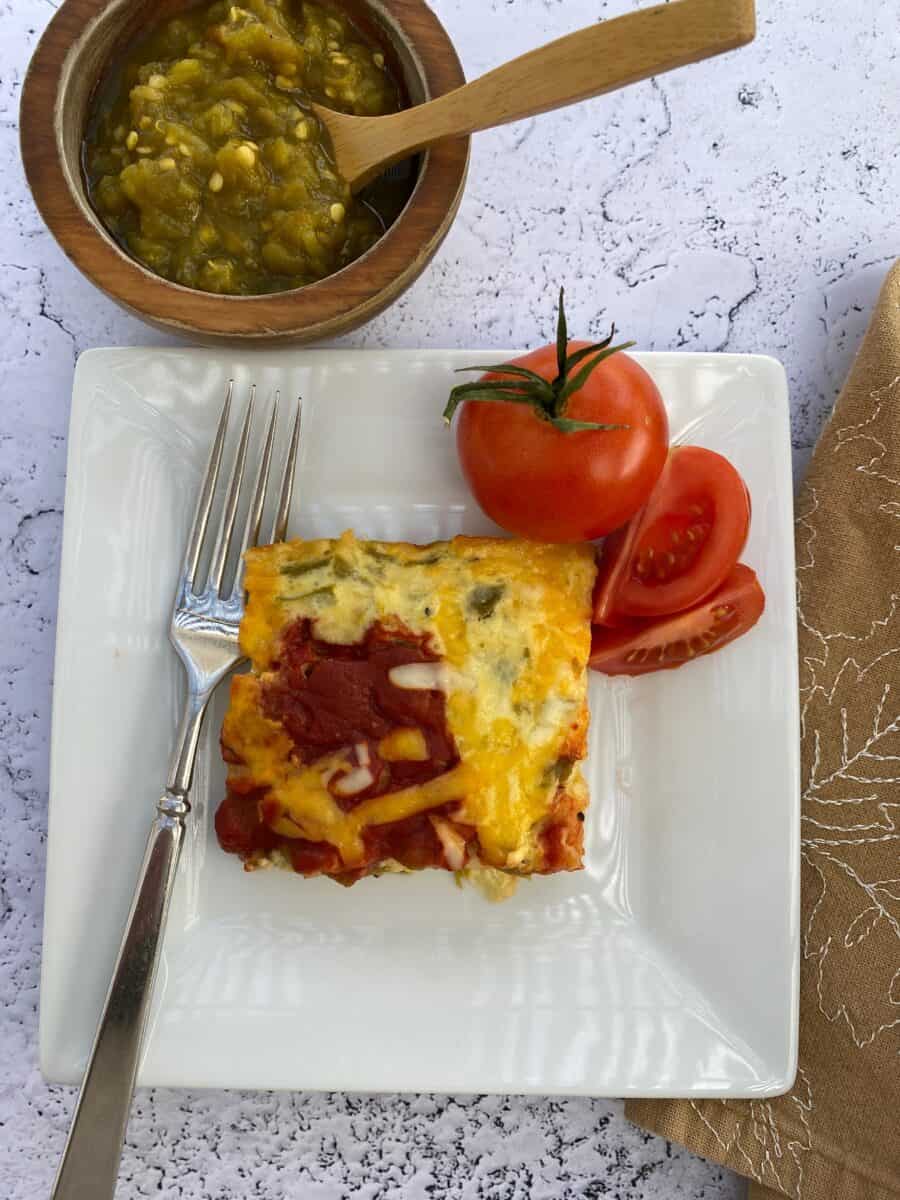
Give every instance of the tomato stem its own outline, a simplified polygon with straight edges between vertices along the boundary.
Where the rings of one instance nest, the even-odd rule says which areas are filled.
[[[472,383],[456,385],[451,391],[443,414],[445,422],[450,423],[456,410],[463,401],[500,402],[529,405],[540,419],[547,421],[562,433],[627,429],[627,425],[590,422],[568,419],[565,414],[570,398],[584,386],[594,369],[607,358],[634,345],[631,341],[612,346],[615,329],[613,325],[607,338],[568,354],[568,333],[564,305],[564,288],[560,287],[558,306],[556,347],[557,376],[552,380],[515,363],[484,365],[459,368],[460,371],[474,371],[503,376],[497,379],[482,379]]]
[[[557,379],[554,383],[566,377],[566,363],[568,343],[568,335],[564,304],[564,286],[560,285],[558,305],[556,350],[557,350]]]

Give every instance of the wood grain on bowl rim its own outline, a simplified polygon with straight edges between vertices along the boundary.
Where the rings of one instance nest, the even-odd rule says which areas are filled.
[[[293,291],[249,297],[224,296],[198,291],[164,280],[127,255],[104,228],[87,200],[79,165],[86,104],[67,116],[63,103],[76,72],[82,94],[92,92],[111,46],[120,42],[126,30],[133,32],[142,12],[150,8],[154,21],[186,4],[174,2],[159,4],[151,0],[63,0],[35,50],[23,86],[20,114],[20,141],[25,173],[37,207],[59,245],[86,277],[131,312],[156,326],[200,340],[309,341],[354,329],[386,308],[419,276],[450,228],[461,198],[468,164],[469,138],[442,141],[424,155],[414,189],[401,215],[371,249],[350,265],[318,282]],[[424,0],[363,0],[366,7],[405,59],[425,100],[463,85],[465,77],[451,40]],[[343,0],[352,15],[360,0]],[[104,23],[111,27],[104,39],[97,35]],[[94,43],[105,43],[98,57]]]

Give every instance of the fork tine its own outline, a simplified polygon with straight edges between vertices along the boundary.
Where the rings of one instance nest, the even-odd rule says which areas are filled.
[[[263,450],[258,469],[251,504],[247,514],[240,557],[237,568],[231,597],[239,597],[242,592],[245,567],[244,554],[249,547],[257,545],[260,530],[268,483],[279,406],[280,394],[276,389],[271,409]]]
[[[217,533],[215,544],[210,565],[209,586],[216,594],[220,593],[222,581],[228,557],[237,511],[244,470],[255,398],[255,384],[251,386],[249,398],[229,482],[225,506]]]
[[[210,452],[203,481],[198,499],[185,553],[183,569],[183,579],[187,588],[193,592],[202,546],[206,533],[218,478],[233,392],[233,380],[229,380],[225,398],[217,430]]]
[[[276,515],[273,525],[271,542],[285,541],[292,497],[294,478],[300,435],[302,412],[302,397],[298,397],[291,438],[283,469],[279,501]]]

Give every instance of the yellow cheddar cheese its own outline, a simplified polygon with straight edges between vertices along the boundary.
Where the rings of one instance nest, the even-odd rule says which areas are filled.
[[[325,873],[371,869],[368,831],[439,809],[461,833],[448,832],[445,820],[435,825],[451,867],[461,838],[472,861],[518,875],[579,866],[586,791],[577,761],[585,755],[588,723],[587,668],[595,561],[592,547],[464,537],[425,546],[361,541],[348,531],[337,539],[292,542],[251,550],[247,556],[247,606],[239,637],[253,673],[235,678],[222,738],[230,766],[229,787],[262,796],[269,827],[281,837],[334,848],[340,861]],[[429,759],[428,733],[408,722],[317,757],[299,753],[287,719],[266,715],[266,691],[280,675],[285,633],[300,622],[325,649],[359,646],[373,628],[406,631],[428,648],[427,661],[408,662],[390,671],[390,687],[443,695],[445,720],[459,759],[432,779],[379,792],[374,783],[372,757],[389,771]],[[350,803],[355,785],[362,798]]]

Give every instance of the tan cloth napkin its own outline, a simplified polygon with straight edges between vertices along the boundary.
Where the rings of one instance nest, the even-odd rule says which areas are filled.
[[[900,261],[887,278],[868,331],[830,421],[819,442],[797,505],[796,538],[802,726],[802,958],[799,1074],[792,1092],[773,1101],[636,1101],[625,1106],[633,1121],[749,1177],[751,1200],[772,1200],[783,1195],[802,1200],[883,1200],[900,1197]]]

